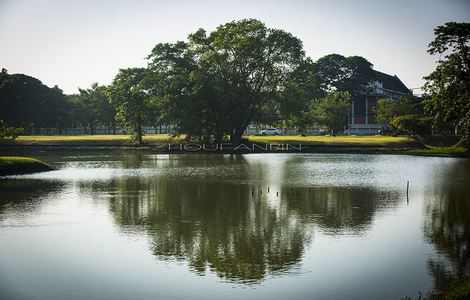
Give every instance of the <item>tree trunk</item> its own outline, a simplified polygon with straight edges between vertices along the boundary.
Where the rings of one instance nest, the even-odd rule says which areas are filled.
[[[143,144],[142,133],[142,119],[140,115],[139,115],[138,119],[137,123],[138,121],[137,128],[137,140],[139,145]]]

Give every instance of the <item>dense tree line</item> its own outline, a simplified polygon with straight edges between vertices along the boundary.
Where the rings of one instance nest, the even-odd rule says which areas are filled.
[[[65,95],[57,86],[50,88],[42,84],[38,79],[22,74],[8,74],[7,70],[2,69],[0,76],[0,117],[8,126],[21,127],[28,131],[32,128],[47,127],[60,129],[66,127],[65,123],[67,119],[65,115],[69,108],[68,104],[65,100]]]
[[[34,128],[57,128],[60,133],[65,128],[83,127],[92,135],[98,126],[105,126],[112,134],[118,129],[127,132],[141,144],[144,127],[172,123],[174,135],[185,134],[188,138],[209,142],[219,142],[228,138],[234,143],[238,143],[249,124],[266,124],[274,126],[295,128],[301,133],[306,128],[314,125],[326,127],[337,133],[347,125],[351,100],[366,91],[374,77],[371,63],[359,56],[346,57],[336,54],[327,55],[314,62],[305,55],[301,40],[282,30],[269,28],[259,20],[247,19],[221,25],[211,32],[201,29],[189,35],[187,41],[157,44],[147,58],[148,67],[121,69],[109,86],[101,86],[96,83],[87,89],[80,89],[78,94],[66,95],[57,87],[49,88],[36,79],[22,74],[9,74],[3,68],[0,78],[0,118],[9,126],[24,128],[26,133],[34,132]],[[398,101],[382,99],[376,110],[378,122],[414,134],[430,119],[423,119],[427,112],[436,121],[456,123],[468,136],[469,105],[468,24],[449,23],[436,29],[436,40],[430,44],[430,53],[451,53],[439,61],[438,67],[427,79],[427,100],[423,103],[421,98],[409,97]]]

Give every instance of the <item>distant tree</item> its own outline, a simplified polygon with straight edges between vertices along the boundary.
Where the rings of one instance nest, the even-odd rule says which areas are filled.
[[[90,130],[90,134],[94,134],[97,126],[102,125],[113,128],[113,132],[115,132],[115,108],[110,104],[107,93],[107,86],[101,86],[97,83],[93,83],[89,89],[83,89],[79,88],[79,94],[73,95],[71,98],[73,109],[74,120],[76,124],[79,124]]]
[[[390,125],[392,120],[398,116],[411,115],[416,115],[423,116],[424,112],[423,108],[422,99],[418,97],[412,96],[404,96],[398,99],[387,98],[378,100],[377,105],[374,109],[375,117],[378,124],[385,128]]]
[[[18,128],[12,127],[7,126],[3,120],[0,120],[0,140],[7,139],[15,139],[17,136],[23,132],[23,129],[22,128]]]
[[[79,89],[79,93],[77,98],[76,106],[78,114],[79,119],[84,127],[89,129],[92,136],[95,132],[95,129],[98,124],[99,120],[99,114],[98,103],[92,93],[87,90],[83,89]]]
[[[64,125],[64,115],[67,108],[64,94],[57,86],[50,88],[41,83],[38,79],[22,74],[10,74],[3,68],[0,74],[0,109],[0,118],[12,126],[17,127],[21,127],[30,132],[34,128],[60,128]]]
[[[351,97],[348,92],[332,92],[323,98],[319,99],[315,105],[313,109],[313,116],[315,121],[318,125],[325,126],[332,131],[333,135],[338,132],[342,130],[347,125],[348,121],[348,113],[350,106],[350,101]]]
[[[435,38],[429,45],[428,52],[432,55],[439,55],[436,69],[429,75],[425,77],[426,83],[424,87],[425,91],[430,95],[430,99],[425,102],[426,108],[434,117],[436,121],[452,122],[459,127],[462,137],[461,142],[470,147],[470,23],[463,23],[449,22],[434,29]]]
[[[108,90],[110,102],[116,109],[116,117],[119,123],[130,133],[132,138],[140,144],[144,143],[142,138],[144,134],[143,127],[150,122],[149,118],[152,114],[149,94],[145,87],[144,80],[146,73],[146,68],[129,68],[119,70]]]

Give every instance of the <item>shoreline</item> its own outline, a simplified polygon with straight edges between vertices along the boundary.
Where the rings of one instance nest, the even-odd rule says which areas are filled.
[[[0,145],[0,153],[3,155],[21,155],[21,153],[27,153],[60,152],[64,151],[69,152],[95,152],[118,151],[130,151],[147,152],[153,154],[255,154],[291,154],[295,153],[304,154],[313,154],[317,153],[322,154],[353,154],[394,155],[427,156],[434,157],[447,157],[470,158],[469,153],[462,149],[457,148],[453,149],[445,148],[441,151],[432,148],[392,147],[361,145],[350,146],[340,145],[302,145],[302,150],[251,150],[214,150],[156,149],[156,147],[151,145],[39,145],[20,146],[18,145]]]
[[[165,134],[159,135],[145,135],[144,144],[140,145],[134,143],[125,135],[42,136],[21,136],[16,140],[0,141],[0,155],[19,155],[23,153],[72,151],[87,152],[93,151],[97,152],[116,151],[141,151],[156,154],[229,154],[270,153],[331,153],[354,154],[387,154],[420,156],[453,157],[470,158],[470,152],[462,147],[450,146],[455,144],[456,138],[443,141],[442,137],[434,137],[426,143],[403,136],[396,137],[386,136],[309,136],[305,137],[297,136],[246,136],[240,145],[235,146],[230,143],[212,144],[204,144],[184,141],[184,137],[180,138],[174,138]]]

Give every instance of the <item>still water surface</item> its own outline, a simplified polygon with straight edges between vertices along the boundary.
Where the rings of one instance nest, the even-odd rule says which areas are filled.
[[[405,295],[415,297],[445,284],[448,279],[469,274],[470,226],[470,161],[463,159],[381,155],[271,154],[221,155],[85,154],[60,154],[41,157],[60,169],[56,171],[0,179],[0,299],[377,299],[398,299]],[[410,183],[408,199],[406,192],[407,179]]]

